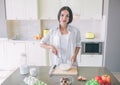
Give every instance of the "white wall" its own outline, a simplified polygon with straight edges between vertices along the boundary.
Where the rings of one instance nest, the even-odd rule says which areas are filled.
[[[105,61],[105,66],[111,71],[116,72],[120,72],[120,37],[119,39],[120,33],[120,0],[107,0],[109,1],[108,14],[108,18],[106,26],[107,25],[106,35],[107,33],[106,40],[106,46]]]
[[[6,26],[5,13],[4,0],[0,0],[0,37],[5,38],[7,38],[7,30]]]
[[[70,24],[78,28],[81,32],[81,35],[82,41],[85,37],[85,33],[87,32],[91,32],[95,33],[95,39],[102,41],[104,41],[104,35],[105,37],[104,33],[105,34],[104,19],[104,18],[100,20],[95,20],[91,19],[87,20],[76,20],[78,19],[74,20],[72,20],[74,21]],[[55,26],[58,25],[58,21],[56,20],[44,20],[40,21],[42,22],[42,28],[44,29],[48,28],[49,29],[53,27],[57,27]]]
[[[56,20],[31,20],[27,21],[29,20],[9,20],[8,22],[7,20],[8,34],[9,38],[11,38],[15,36],[16,35],[17,35],[22,38],[30,40],[30,39],[32,40],[34,35],[36,35],[40,33],[42,29],[49,29],[57,26],[58,25],[58,21]],[[95,40],[105,41],[104,40],[104,35],[105,37],[104,33],[105,35],[104,30],[105,32],[104,24],[104,20],[105,20],[104,18],[100,20],[95,20],[91,19],[87,20],[72,20],[74,21],[70,24],[76,27],[80,30],[81,34],[81,37],[83,41],[85,37],[85,35],[86,32],[91,32],[95,33]]]

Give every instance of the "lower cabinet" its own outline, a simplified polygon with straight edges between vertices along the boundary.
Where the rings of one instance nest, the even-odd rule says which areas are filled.
[[[4,41],[0,41],[0,59],[4,54]]]
[[[40,43],[36,41],[10,41],[9,43],[9,40],[6,44],[6,50],[5,52],[6,56],[5,54],[6,58],[8,67],[19,67],[22,62],[21,59],[22,61],[22,55],[25,54],[27,58],[27,63],[28,65],[39,66],[46,66],[47,64],[47,58],[48,60],[47,56],[47,52],[46,49],[40,47]]]
[[[11,68],[18,67],[19,67],[21,63],[21,58],[23,53],[24,55],[26,52],[25,47],[25,43],[23,42],[7,41],[9,42],[6,42],[5,57],[6,55],[6,62],[8,66],[9,67],[13,67]]]
[[[35,42],[31,41],[33,42],[27,42],[26,45],[26,52],[28,59],[27,58],[28,62],[28,65],[41,66],[46,66],[47,65],[47,61],[48,57],[47,58],[47,53],[46,49],[40,47],[40,42]]]
[[[102,57],[104,56],[100,55],[80,55],[78,63],[79,66],[91,66],[102,67]]]
[[[40,47],[40,45],[39,41],[11,41],[7,40],[9,41],[1,41],[0,44],[0,67],[19,67],[21,63],[21,59],[23,54],[25,54],[27,57],[27,63],[28,65],[39,66],[44,66],[49,65],[49,63],[48,50],[45,49]],[[77,59],[79,67],[80,66],[95,66],[99,67],[97,66],[101,67],[102,65],[102,63],[103,55],[81,55],[79,52]]]
[[[6,67],[6,63],[5,50],[5,45],[6,41],[4,40],[0,40],[0,67],[4,67],[4,64]]]

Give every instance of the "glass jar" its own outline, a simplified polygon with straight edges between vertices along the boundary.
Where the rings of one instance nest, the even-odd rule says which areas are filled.
[[[25,74],[29,73],[29,68],[27,64],[27,58],[26,54],[22,54],[21,57],[20,72],[20,74]]]

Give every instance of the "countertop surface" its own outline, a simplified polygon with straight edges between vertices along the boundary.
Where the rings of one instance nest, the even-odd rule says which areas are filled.
[[[111,77],[111,82],[112,84],[110,85],[120,85],[120,83],[118,81],[113,75],[110,71],[103,67],[78,67],[78,75],[74,75],[70,76],[67,75],[66,77],[68,77],[72,78],[72,85],[85,85],[85,83],[89,80],[93,79],[94,77],[98,75],[109,74]],[[37,68],[37,78],[42,81],[46,83],[48,84],[46,85],[60,85],[60,78],[64,76],[49,76],[49,73],[48,75],[50,67],[48,66],[41,66],[39,67],[34,67]],[[19,71],[19,68],[9,76],[1,85],[25,85],[24,81],[23,81],[26,76],[29,76],[29,74],[25,75],[21,75]],[[87,78],[87,81],[78,81],[77,78],[79,76],[83,76]]]

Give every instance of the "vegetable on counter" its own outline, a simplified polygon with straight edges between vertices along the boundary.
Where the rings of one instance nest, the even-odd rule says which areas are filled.
[[[101,76],[97,75],[96,77],[95,75],[95,78],[88,81],[87,81],[86,85],[111,85],[111,79],[110,75],[104,74]]]
[[[29,77],[25,77],[24,81],[26,85],[47,85],[45,82],[41,81],[34,77],[30,76]]]
[[[101,85],[96,81],[98,80],[92,79],[88,81],[87,81],[86,85]]]

